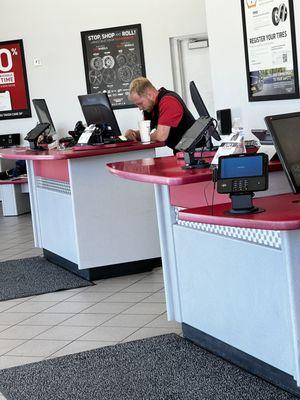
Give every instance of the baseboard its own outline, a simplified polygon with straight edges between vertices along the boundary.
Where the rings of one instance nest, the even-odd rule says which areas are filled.
[[[297,385],[296,382],[292,376],[258,359],[234,347],[187,324],[182,323],[183,336],[201,347],[249,372],[290,393],[297,397],[300,397],[300,389]]]
[[[92,268],[86,269],[78,269],[78,265],[48,250],[43,249],[43,253],[45,258],[54,263],[90,281],[95,280],[108,278],[139,273],[151,271],[154,267],[161,267],[161,258],[155,258],[111,265]]]

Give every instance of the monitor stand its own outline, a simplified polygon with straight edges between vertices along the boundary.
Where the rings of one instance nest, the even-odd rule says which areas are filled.
[[[259,208],[254,206],[252,200],[254,196],[254,192],[247,192],[249,193],[235,194],[231,193],[230,195],[232,208],[225,213],[229,214],[246,214],[259,213],[265,211],[265,209]]]
[[[195,169],[195,168],[199,169],[208,168],[210,167],[210,163],[207,162],[203,157],[197,158],[195,158],[195,153],[194,151],[192,152],[184,152],[184,156],[185,166],[182,167],[182,169]]]

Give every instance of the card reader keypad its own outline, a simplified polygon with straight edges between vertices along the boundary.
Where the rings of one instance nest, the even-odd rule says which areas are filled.
[[[248,191],[248,183],[249,183],[248,179],[237,179],[232,181],[232,186],[233,192],[241,192]]]

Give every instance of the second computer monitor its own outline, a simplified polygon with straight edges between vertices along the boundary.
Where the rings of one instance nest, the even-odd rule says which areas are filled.
[[[54,125],[49,111],[46,103],[45,99],[33,99],[32,101],[38,118],[40,123],[49,123],[50,125],[50,130],[49,134],[52,135],[56,133]]]
[[[100,93],[96,94],[90,94],[77,96],[81,105],[83,114],[88,125],[93,124],[106,124],[111,126],[113,132],[116,136],[120,136],[121,134],[116,118],[111,106],[107,93]]]
[[[199,115],[199,117],[208,117],[210,116],[208,111],[202,98],[193,80],[190,83],[190,92],[192,100],[197,111]]]

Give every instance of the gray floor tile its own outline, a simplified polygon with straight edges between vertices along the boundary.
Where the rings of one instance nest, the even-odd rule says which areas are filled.
[[[71,342],[69,341],[65,341],[43,340],[38,340],[34,339],[26,342],[13,349],[5,355],[23,356],[30,357],[45,357],[49,356],[65,346]]]
[[[0,359],[0,369],[10,368],[16,366],[22,365],[34,362],[42,361],[45,358],[41,357],[28,357],[8,356],[1,356]],[[0,393],[0,400],[2,400],[1,395]]]
[[[74,315],[74,316],[62,322],[60,325],[67,326],[81,326],[94,327],[98,326],[102,324],[106,321],[112,318],[116,314],[85,314],[81,313],[81,314]]]
[[[50,328],[46,331],[42,333],[35,337],[35,339],[48,340],[63,340],[72,341],[77,339],[81,336],[93,329],[92,327],[72,326],[68,326],[58,325],[60,326],[55,326]]]
[[[67,301],[58,303],[52,307],[48,308],[47,309],[42,312],[44,313],[64,313],[62,314],[71,313],[78,313],[94,305],[94,303],[80,302],[65,302]]]
[[[169,328],[171,327],[176,329],[180,329],[181,325],[181,324],[175,321],[169,321],[168,322],[166,313],[164,313],[153,320],[147,324],[147,327],[167,328]]]
[[[62,314],[64,313],[58,314],[45,313],[43,314],[37,314],[19,323],[19,325],[30,325],[47,326],[51,326],[56,325],[74,316],[74,314]]]
[[[128,336],[132,334],[136,331],[136,328],[128,327],[115,327],[101,326],[94,329],[85,335],[81,336],[81,340],[92,340],[113,342],[119,342],[123,340]]]
[[[90,314],[92,313],[107,314],[116,314],[120,313],[128,308],[132,306],[132,303],[114,303],[104,302],[100,302],[88,308],[83,311],[81,312]]]
[[[128,287],[123,289],[122,292],[139,292],[144,293],[144,292],[148,293],[153,293],[161,289],[162,289],[163,285],[162,283],[142,283],[138,282]]]
[[[36,336],[48,329],[50,328],[46,326],[26,326],[16,325],[9,328],[4,331],[0,332],[0,339],[21,339],[26,340],[31,339]]]
[[[116,316],[103,323],[102,326],[130,327],[134,327],[139,328],[144,326],[153,320],[158,316],[156,315],[130,315],[120,314]]]
[[[64,301],[69,302],[84,302],[97,303],[102,300],[112,295],[114,293],[108,292],[100,292],[102,291],[96,292],[88,292],[84,291],[77,294],[75,294]]]
[[[165,303],[137,303],[131,307],[126,310],[123,311],[123,314],[154,314],[159,315],[165,312],[166,311],[166,307]]]
[[[169,333],[177,333],[177,334],[181,333],[181,329],[167,328],[155,328],[145,327],[138,330],[134,333],[123,340],[123,342],[137,340],[145,338],[150,337],[161,335]]]
[[[17,313],[4,312],[0,313],[0,325],[14,325],[31,317],[35,314],[33,313]]]
[[[110,296],[103,300],[103,302],[119,302],[136,303],[146,298],[152,294],[150,293],[128,293],[120,292]]]
[[[24,340],[10,339],[0,339],[0,355],[3,355],[25,342]]]
[[[52,358],[80,352],[91,350],[111,345],[114,345],[118,343],[116,342],[110,342],[94,341],[90,341],[76,340],[63,348],[49,357],[47,358]],[[0,359],[0,364],[1,362],[1,357]]]

